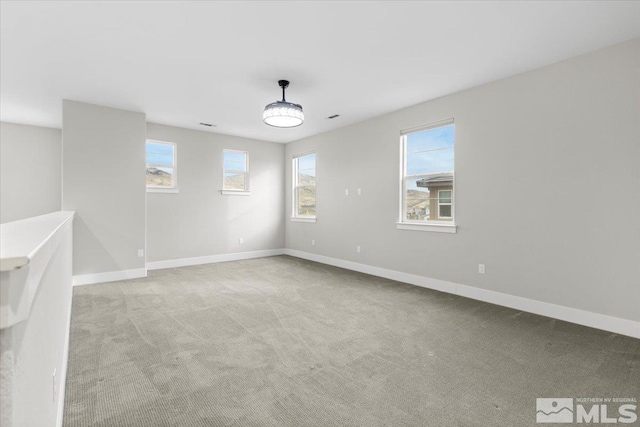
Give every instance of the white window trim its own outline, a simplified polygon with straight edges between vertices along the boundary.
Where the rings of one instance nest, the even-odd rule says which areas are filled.
[[[149,193],[179,193],[179,187],[177,186],[178,178],[178,164],[177,144],[173,142],[148,139],[145,141],[148,142],[162,144],[173,145],[173,163],[172,167],[173,171],[172,180],[172,186],[168,187],[160,186],[146,186],[146,191]],[[146,163],[145,170],[150,166],[153,167],[168,167],[165,165],[152,164]],[[146,161],[146,143],[145,144],[145,163]]]
[[[426,131],[432,129],[446,126],[450,125],[455,124],[455,120],[452,116],[451,118],[444,119],[412,127],[404,129],[400,131],[401,136],[404,136],[410,134]]]
[[[249,196],[251,195],[250,186],[250,179],[249,156],[249,152],[241,150],[229,149],[223,149],[222,164],[222,180],[223,188],[219,191],[223,195],[234,195]],[[226,170],[224,167],[224,153],[226,152],[241,153],[245,155],[245,165],[246,171],[232,170]],[[224,188],[225,182],[225,173],[233,173],[244,174],[245,178],[245,189],[241,190],[235,189],[230,189]]]
[[[449,223],[440,223],[435,221],[431,221],[428,223],[396,222],[397,229],[401,230],[424,231],[432,232],[449,233],[457,233],[457,225]]]
[[[246,196],[250,196],[252,191],[248,190],[220,190],[221,195],[227,195]]]
[[[452,214],[451,221],[439,221],[433,220],[426,222],[413,222],[406,219],[406,182],[408,179],[424,177],[429,175],[418,174],[414,175],[406,175],[406,155],[405,157],[407,137],[410,134],[455,124],[454,117],[442,120],[409,128],[400,131],[400,178],[399,219],[395,226],[400,230],[425,231],[447,233],[457,233],[457,226],[455,222],[455,198],[457,193],[455,189],[456,185],[455,172],[455,140],[454,143],[454,176],[451,202],[452,210]]]
[[[453,216],[449,216],[442,216],[440,213],[440,207],[443,206],[451,206],[451,211],[452,215],[453,215],[453,190],[446,190],[442,189],[437,191],[438,197],[437,205],[438,211],[438,218],[449,219],[453,219]],[[446,191],[447,191],[451,193],[450,202],[448,203],[441,203],[441,200],[440,193]],[[454,180],[455,182],[455,177]]]
[[[315,223],[317,222],[317,218],[314,216],[299,216],[297,217],[292,217],[289,219],[293,222],[298,222]]]
[[[317,153],[314,151],[299,154],[292,156],[292,163],[291,161],[292,169],[292,210],[291,221],[296,222],[302,222],[313,223],[317,222],[317,215],[311,215],[308,216],[304,215],[298,215],[297,212],[297,191],[296,191],[299,186],[295,185],[297,184],[298,160],[299,158],[314,154],[316,156],[316,160],[314,169],[316,170],[316,181],[317,179]],[[317,192],[316,194],[316,210],[317,208]],[[317,185],[315,186],[317,190]]]

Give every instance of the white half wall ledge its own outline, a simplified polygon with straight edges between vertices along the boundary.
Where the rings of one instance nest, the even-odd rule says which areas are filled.
[[[479,288],[402,272],[368,265],[287,248],[283,254],[303,259],[389,279],[439,291],[445,292],[514,309],[606,331],[636,338],[640,338],[640,322],[582,310],[525,298]]]
[[[0,385],[0,412],[3,426],[62,426],[70,330],[72,295],[72,256],[74,211],[61,211],[0,225],[2,262],[0,277],[0,326],[2,338],[2,350],[0,357],[2,368],[2,381]],[[51,375],[54,371],[53,384]]]
[[[284,248],[279,248],[277,249],[272,249],[224,254],[187,258],[148,262],[146,265],[148,270],[155,270],[189,266],[223,262],[258,258],[282,255],[286,253]]]
[[[140,268],[138,269],[123,270],[117,271],[77,275],[72,277],[72,282],[73,286],[77,286],[110,282],[134,279],[147,277],[147,268]]]
[[[67,222],[72,221],[75,215],[75,211],[58,211],[47,214],[11,222],[0,225],[0,233],[2,237],[0,241],[1,252],[0,263],[0,272],[11,271],[19,269],[27,265],[41,252],[48,242],[54,238],[59,231],[64,227]]]
[[[72,236],[72,223],[76,212],[70,211],[60,211],[39,216],[7,223],[0,225],[0,274],[2,285],[0,289],[0,329],[8,328],[29,318],[31,309],[41,284],[41,280],[57,252],[59,244],[68,236]],[[71,257],[69,252],[69,266]]]

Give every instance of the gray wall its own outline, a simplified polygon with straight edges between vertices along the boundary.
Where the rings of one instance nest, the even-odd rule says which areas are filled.
[[[63,210],[76,210],[77,214],[74,222],[73,275],[86,274],[145,268],[145,259],[137,257],[137,250],[145,248],[145,147],[146,129],[145,114],[65,100],[63,106]]]
[[[150,123],[147,127],[147,138],[177,143],[178,179],[179,193],[147,193],[147,261],[157,261],[279,248],[284,247],[284,146],[279,144]],[[238,196],[222,195],[222,149],[235,149],[249,152],[251,196]],[[242,246],[238,242],[240,237],[244,239]]]
[[[62,137],[61,130],[2,122],[0,126],[0,223],[4,223],[40,215],[60,210],[61,206],[61,163]]]
[[[633,320],[640,320],[640,132],[640,38],[619,45],[343,128],[286,145],[287,188],[290,188],[291,155],[313,150],[317,151],[317,224],[286,222],[286,247],[294,249],[438,279]],[[397,230],[399,195],[399,130],[455,116],[456,124],[456,221],[459,226],[458,234]],[[291,191],[286,191],[286,213],[291,211]],[[478,263],[486,264],[486,275],[478,275]],[[364,190],[361,197],[353,195],[359,186]],[[355,245],[362,245],[362,254],[356,254]],[[351,196],[344,196],[344,188],[349,188]]]

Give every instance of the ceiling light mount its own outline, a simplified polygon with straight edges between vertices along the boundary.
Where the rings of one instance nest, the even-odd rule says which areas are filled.
[[[282,101],[285,102],[285,89],[288,88],[290,82],[286,80],[280,80],[279,79],[278,84],[282,89]]]
[[[290,82],[287,80],[279,80],[278,84],[282,89],[282,100],[267,105],[264,109],[263,116],[263,121],[268,125],[283,128],[287,128],[300,126],[304,121],[304,113],[301,105],[286,101],[285,96],[285,89],[288,88]]]

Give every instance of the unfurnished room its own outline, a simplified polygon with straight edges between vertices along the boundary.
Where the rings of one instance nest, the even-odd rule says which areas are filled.
[[[640,425],[640,1],[0,1],[0,426],[5,427],[345,427],[355,426],[487,427]]]

